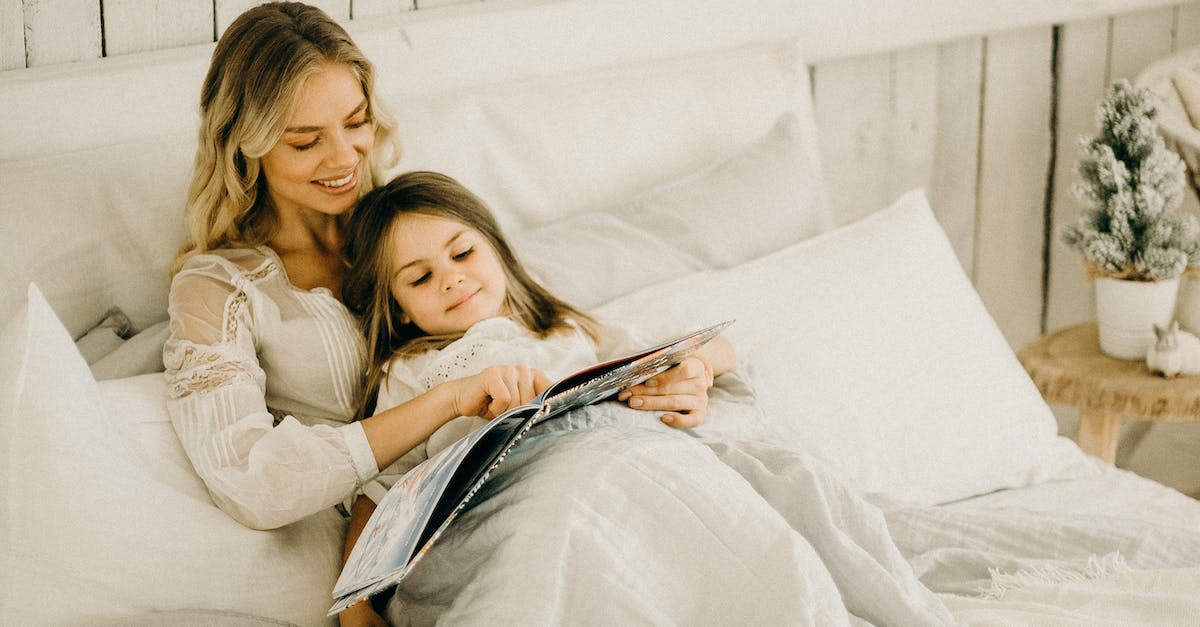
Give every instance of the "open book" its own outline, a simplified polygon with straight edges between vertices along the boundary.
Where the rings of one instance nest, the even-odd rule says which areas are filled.
[[[393,486],[377,506],[353,548],[332,592],[335,599],[330,615],[402,581],[475,494],[516,443],[533,425],[583,406],[601,401],[678,363],[732,324],[730,320],[693,332],[627,356],[593,365],[555,382],[534,399],[495,418],[409,471]]]

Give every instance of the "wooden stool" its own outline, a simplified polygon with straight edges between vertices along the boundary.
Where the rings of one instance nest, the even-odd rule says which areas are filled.
[[[1181,421],[1200,421],[1200,375],[1168,379],[1150,373],[1144,361],[1121,360],[1106,356],[1100,350],[1096,323],[1087,323],[1066,328],[1043,336],[1021,349],[1017,355],[1047,402],[1072,405],[1080,409],[1077,441],[1082,450],[1109,463],[1114,461],[1121,429],[1121,420],[1126,417],[1148,420]]]

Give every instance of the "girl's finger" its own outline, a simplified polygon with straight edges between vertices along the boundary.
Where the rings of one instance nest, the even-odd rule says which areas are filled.
[[[493,418],[504,412],[511,406],[513,393],[512,389],[505,380],[504,372],[500,370],[492,370],[485,382],[485,391],[490,399],[486,409],[489,415],[483,417]]]
[[[535,394],[540,394],[553,383],[543,371],[536,369],[533,370],[534,376],[534,386]]]
[[[517,375],[518,402],[523,403],[527,402],[536,396],[534,380],[534,374],[529,368],[521,367],[518,371]]]

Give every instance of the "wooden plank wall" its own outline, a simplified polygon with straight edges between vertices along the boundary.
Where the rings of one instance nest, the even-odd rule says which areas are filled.
[[[1046,331],[1094,318],[1093,298],[1077,255],[1058,241],[1059,229],[1076,218],[1080,209],[1070,190],[1076,180],[1077,138],[1094,130],[1094,110],[1108,84],[1121,78],[1131,78],[1150,62],[1183,47],[1200,44],[1200,5],[1187,3],[1076,22],[1046,25],[859,57],[822,61],[813,67],[814,92],[823,159],[832,198],[843,220],[850,220],[885,206],[903,190],[923,186],[961,261],[1012,347],[1017,348]]]
[[[819,59],[811,69],[824,163],[832,199],[842,222],[869,214],[912,187],[924,186],[959,257],[1010,343],[1016,348],[1045,331],[1093,317],[1091,292],[1081,273],[1078,257],[1059,243],[1056,232],[1079,213],[1069,190],[1075,179],[1076,137],[1092,130],[1092,112],[1107,83],[1134,74],[1151,61],[1174,50],[1200,42],[1200,5],[1181,0],[1180,4],[1056,24],[1043,24],[862,56]],[[214,41],[236,15],[259,0],[0,0],[0,69],[29,67]],[[480,0],[311,0],[337,18],[345,20],[467,3]]]

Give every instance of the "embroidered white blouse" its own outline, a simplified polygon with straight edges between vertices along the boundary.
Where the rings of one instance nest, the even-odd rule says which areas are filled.
[[[352,422],[365,359],[365,346],[355,318],[328,289],[301,290],[290,283],[275,252],[265,248],[217,250],[191,258],[173,279],[169,300],[171,334],[163,350],[169,393],[167,407],[177,434],[194,467],[218,506],[248,527],[264,529],[282,526],[343,501],[379,472],[360,423]]]

